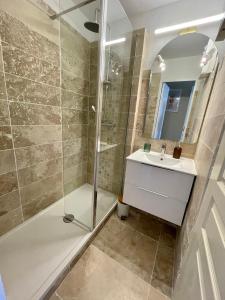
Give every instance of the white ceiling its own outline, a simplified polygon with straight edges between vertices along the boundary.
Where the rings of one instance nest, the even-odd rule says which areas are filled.
[[[173,40],[168,43],[160,52],[160,53],[164,59],[171,59],[181,57],[185,57],[202,55],[205,47],[207,45],[209,38],[206,36],[201,34],[195,33],[193,34],[188,34],[183,36],[179,36]]]
[[[163,6],[176,2],[180,1],[182,0],[120,0],[120,1],[124,8],[128,16],[128,17],[143,13],[157,8]]]

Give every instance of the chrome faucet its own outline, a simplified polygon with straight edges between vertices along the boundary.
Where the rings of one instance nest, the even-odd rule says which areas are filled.
[[[166,144],[162,144],[161,149],[160,160],[163,160],[165,156],[166,150]]]

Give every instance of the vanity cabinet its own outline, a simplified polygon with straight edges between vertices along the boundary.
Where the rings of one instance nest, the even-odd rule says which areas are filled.
[[[191,174],[188,174],[177,171],[151,165],[140,162],[129,160],[127,160],[124,190],[124,196],[123,200],[125,203],[156,216],[166,220],[177,225],[181,225],[185,211],[190,195],[195,176]]]

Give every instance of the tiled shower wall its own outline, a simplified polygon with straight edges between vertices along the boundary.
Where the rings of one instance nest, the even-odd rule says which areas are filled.
[[[27,1],[21,0],[19,4],[26,9],[27,15],[21,9],[21,19],[27,19],[27,23],[11,16],[9,12],[0,11],[0,34],[1,38],[0,69],[0,159],[0,234],[4,233],[35,214],[62,197],[64,193],[69,192],[86,181],[87,167],[87,144],[89,77],[89,56],[90,44],[74,30],[65,24],[61,24],[61,32],[62,58],[60,67],[59,33],[58,21],[52,21],[48,18],[46,13],[34,7]],[[5,7],[12,11],[12,15],[19,12],[5,2]],[[31,20],[26,16],[31,14],[35,18]],[[49,38],[45,36],[46,32],[51,32]],[[32,30],[35,26],[39,30]],[[54,32],[54,39],[50,38]],[[42,29],[44,34],[39,34]]]
[[[103,95],[102,120],[101,125],[101,142],[106,143],[109,145],[115,145],[110,149],[106,150],[100,153],[99,158],[99,162],[98,183],[99,187],[116,194],[121,194],[122,190],[123,175],[124,169],[124,156],[129,107],[130,101],[130,97],[129,78],[131,38],[131,34],[127,34],[127,38],[126,43],[109,47],[106,50],[106,74],[109,67],[109,84],[104,84]],[[88,182],[93,183],[93,173],[94,153],[93,149],[95,142],[95,113],[91,109],[89,113],[90,119],[90,124],[88,132],[89,151],[88,156]],[[95,42],[91,44],[91,65],[90,88],[90,105],[96,105],[96,85],[97,59],[98,48]],[[121,67],[117,75],[111,71],[111,63]]]

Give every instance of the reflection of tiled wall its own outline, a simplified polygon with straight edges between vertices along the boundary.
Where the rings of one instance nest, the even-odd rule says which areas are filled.
[[[189,243],[191,232],[196,220],[202,201],[211,171],[220,139],[221,133],[224,129],[225,123],[225,63],[224,61],[218,72],[210,99],[209,104],[204,121],[198,144],[195,156],[195,161],[198,175],[195,184],[191,199],[190,200],[185,218],[179,237],[177,251],[177,272],[181,262]]]
[[[50,20],[47,14],[25,0],[21,0],[20,4],[26,10],[21,10],[21,15],[13,6],[5,4],[4,8],[7,12],[0,11],[0,35],[2,40],[0,50],[0,168],[0,234],[4,233],[40,211],[63,196],[64,191],[69,192],[86,181],[87,157],[87,138],[88,116],[89,78],[90,69],[89,58],[90,44],[67,25],[62,24],[61,28],[62,58],[60,69],[60,50],[57,44],[59,40],[59,22]],[[60,74],[62,82],[62,89],[60,89]],[[63,164],[64,166],[64,186],[63,183]],[[64,165],[63,162],[63,154],[64,150]]]

